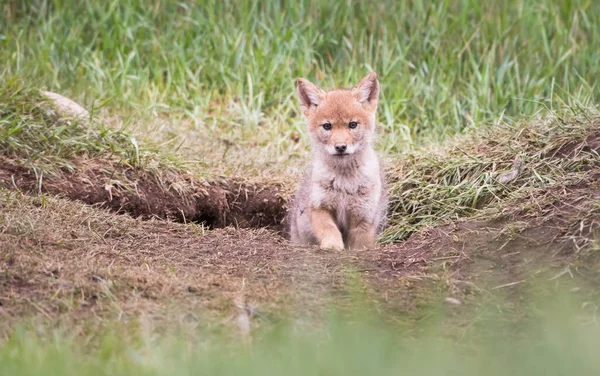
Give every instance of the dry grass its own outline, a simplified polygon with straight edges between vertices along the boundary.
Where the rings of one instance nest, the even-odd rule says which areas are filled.
[[[600,116],[593,109],[569,114],[564,113],[512,124],[502,123],[489,127],[484,127],[467,135],[453,139],[443,146],[433,146],[427,149],[419,149],[408,155],[392,158],[388,163],[388,176],[391,180],[391,208],[390,225],[382,238],[387,241],[402,240],[419,228],[436,225],[474,215],[481,209],[489,206],[498,207],[500,211],[510,209],[504,202],[511,198],[536,196],[536,191],[570,185],[582,180],[594,179],[594,173],[600,165]]]
[[[48,196],[31,197],[3,190],[0,197],[0,243],[3,251],[0,263],[1,311],[4,318],[36,315],[47,318],[91,318],[129,320],[143,314],[166,320],[179,320],[187,315],[230,315],[236,312],[235,302],[241,297],[249,307],[258,307],[256,319],[266,318],[260,312],[279,318],[289,313],[299,318],[318,314],[335,296],[343,306],[346,273],[364,260],[377,257],[375,253],[340,255],[290,247],[284,239],[268,230],[221,229],[211,230],[192,224],[186,225],[156,220],[144,221],[123,216],[67,200]],[[382,265],[382,272],[387,271],[387,265]]]
[[[195,224],[180,224],[158,220],[139,220],[52,196],[27,196],[4,190],[0,198],[0,245],[4,251],[0,263],[0,311],[8,327],[13,327],[15,318],[33,315],[44,320],[107,321],[134,321],[141,316],[150,318],[156,325],[212,317],[214,325],[234,326],[240,305],[249,313],[251,326],[291,317],[304,320],[321,316],[327,306],[353,307],[357,294],[379,313],[393,313],[388,318],[408,324],[419,320],[426,307],[444,304],[446,297],[465,302],[481,301],[481,297],[494,298],[496,292],[518,291],[521,297],[531,282],[543,275],[560,276],[561,285],[575,286],[591,298],[598,289],[598,245],[600,210],[597,182],[589,182],[560,190],[547,190],[538,211],[526,210],[516,217],[516,211],[490,220],[476,219],[420,230],[406,241],[389,245],[367,252],[324,253],[311,248],[294,248],[278,235],[266,229],[208,229]],[[484,320],[484,316],[460,315],[455,318],[464,326]],[[517,201],[511,201],[511,208],[518,208]]]
[[[79,372],[76,363],[90,360],[80,374],[150,373],[186,374],[206,369],[208,373],[274,373],[381,374],[396,368],[413,373],[481,374],[485,364],[492,374],[530,371],[565,373],[575,364],[584,373],[596,368],[598,318],[600,274],[600,115],[592,105],[598,98],[597,7],[595,2],[519,2],[508,8],[501,2],[369,3],[246,3],[170,1],[120,2],[9,1],[2,8],[7,23],[0,23],[3,64],[0,76],[0,368],[11,374]],[[297,76],[306,76],[327,87],[350,85],[368,70],[378,71],[384,89],[380,103],[378,148],[387,160],[391,198],[390,225],[379,248],[370,251],[334,253],[290,246],[278,232],[291,191],[308,155],[308,141],[292,86]],[[246,360],[234,363],[221,347],[202,353],[208,330],[235,331],[235,341],[244,345],[285,319],[293,321],[292,330],[262,344],[255,340]],[[61,115],[44,103],[39,87],[69,95],[88,106],[92,117],[78,121]],[[338,328],[326,327],[326,342],[296,334],[319,326],[331,306],[341,313],[363,312],[372,320],[381,318],[385,325],[363,327],[349,314]],[[538,297],[555,301],[559,290],[578,302],[577,308],[540,327]],[[155,333],[174,329],[178,339],[175,357],[166,356]],[[564,323],[578,317],[589,319],[579,343]],[[37,343],[18,329],[31,319],[41,338]],[[397,341],[431,329],[437,341]],[[47,335],[55,326],[73,334],[73,341]],[[448,142],[399,153],[431,139]],[[105,328],[124,340],[98,339]],[[458,344],[466,347],[470,362],[465,362]],[[453,337],[440,347],[439,334]],[[496,334],[478,343],[497,324]],[[90,343],[100,351],[85,355]],[[447,141],[446,135],[469,133]],[[557,302],[549,312],[563,309]]]
[[[0,149],[1,153],[0,186],[30,192],[59,194],[90,204],[101,204],[116,211],[147,218],[156,217],[181,221],[204,222],[211,226],[221,227],[232,224],[243,227],[269,227],[281,229],[289,189],[272,179],[242,178],[232,179],[213,174],[208,178],[198,168],[191,172],[183,169],[186,163],[178,163],[173,154],[160,155],[138,141],[124,129],[117,130],[104,125],[103,120],[93,116],[88,119],[73,119],[58,110],[35,90],[28,87],[21,81],[15,80],[0,90]]]
[[[66,122],[58,117],[48,117],[39,105],[41,98],[18,80],[2,92],[4,133],[0,139],[0,147],[9,158],[4,164],[16,163],[16,170],[25,165],[33,170],[23,185],[15,184],[12,171],[4,172],[4,186],[14,185],[28,191],[45,190],[54,194],[64,192],[69,197],[89,203],[109,202],[108,207],[138,215],[172,218],[181,221],[205,221],[212,225],[236,224],[242,226],[268,225],[281,228],[286,204],[294,184],[289,184],[301,171],[288,171],[276,178],[250,174],[233,180],[214,174],[208,174],[201,169],[182,170],[188,164],[172,162],[180,159],[175,155],[157,154],[123,130],[117,131],[102,126],[98,118],[89,124]],[[568,185],[585,178],[599,165],[599,115],[592,109],[579,109],[514,124],[500,123],[451,140],[444,146],[419,149],[409,154],[388,156],[388,174],[391,198],[390,225],[381,238],[387,242],[403,239],[420,228],[439,224],[473,215],[481,208],[497,205],[510,198],[527,197],[535,194],[532,190]],[[237,156],[236,160],[243,161],[253,159]],[[241,169],[253,170],[241,162]],[[214,154],[211,148],[207,144],[207,153]],[[224,172],[219,164],[214,171]]]
[[[586,278],[597,269],[598,177],[598,115],[585,112],[514,124],[500,124],[457,138],[442,147],[415,150],[412,154],[388,157],[388,173],[391,183],[391,224],[382,238],[389,243],[369,252],[327,253],[291,247],[278,233],[256,227],[280,224],[291,188],[259,175],[240,181],[181,169],[184,165],[148,149],[125,130],[103,128],[97,118],[89,122],[68,122],[62,117],[48,117],[38,105],[40,98],[25,88],[10,95],[4,90],[1,178],[2,185],[0,243],[6,251],[2,256],[0,310],[11,328],[14,318],[31,315],[48,320],[132,320],[143,315],[159,322],[198,320],[203,316],[220,317],[222,322],[235,323],[240,312],[246,312],[252,325],[289,316],[300,318],[319,316],[330,303],[342,308],[355,305],[357,293],[368,301],[371,309],[392,313],[390,319],[415,323],[428,305],[470,300],[475,296],[495,296],[494,291],[522,289],[534,278],[529,271],[550,269],[562,278],[572,277],[571,268]],[[44,195],[30,196],[11,191],[16,187],[32,193],[46,192],[66,198]],[[466,327],[478,319],[471,315],[457,316]],[[593,279],[584,288],[591,296],[598,290]],[[70,201],[65,198],[110,208],[111,212]],[[208,230],[201,222],[215,226],[234,225],[220,230]],[[184,224],[162,221],[154,217],[176,219]],[[130,213],[140,218],[118,215],[113,212]]]

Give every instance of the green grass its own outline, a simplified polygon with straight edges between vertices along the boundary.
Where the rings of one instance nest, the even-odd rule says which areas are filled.
[[[26,85],[22,80],[14,79],[4,83],[0,89],[0,150],[3,155],[20,159],[33,166],[44,166],[49,168],[68,167],[70,158],[83,157],[113,156],[125,163],[136,165],[140,164],[139,148],[133,138],[123,131],[119,131],[106,127],[102,124],[85,124],[90,119],[74,120],[60,117],[55,111],[52,104],[40,94],[39,90]]]
[[[166,335],[155,335],[149,327],[139,330],[124,330],[122,324],[104,334],[82,334],[78,337],[59,331],[41,331],[43,337],[21,327],[0,345],[0,368],[5,375],[186,375],[197,374],[220,375],[391,375],[395,374],[434,375],[594,375],[600,373],[600,362],[597,357],[600,329],[593,321],[584,321],[580,310],[557,298],[554,304],[539,305],[528,326],[520,328],[508,322],[485,322],[469,335],[452,339],[438,335],[443,328],[431,320],[429,326],[416,335],[360,315],[353,318],[334,316],[323,326],[307,330],[287,323],[256,331],[252,342],[236,337],[227,340],[222,336],[214,337],[189,328]]]
[[[600,75],[598,44],[600,5],[595,1],[489,2],[383,2],[379,3],[271,2],[260,5],[244,2],[106,2],[37,1],[7,3],[4,22],[0,28],[2,68],[0,73],[3,101],[22,101],[24,89],[16,86],[44,86],[85,102],[90,109],[103,103],[108,114],[99,130],[73,125],[47,128],[37,121],[25,127],[22,119],[4,116],[0,147],[41,161],[50,154],[66,157],[75,154],[115,153],[120,160],[132,165],[141,163],[136,139],[155,145],[159,152],[195,172],[211,171],[244,176],[273,172],[280,177],[301,170],[302,163],[293,158],[307,156],[307,139],[296,140],[306,132],[298,115],[294,86],[295,77],[306,76],[327,86],[351,84],[369,70],[377,70],[384,87],[379,117],[383,125],[379,145],[391,157],[392,198],[391,225],[384,236],[387,241],[402,239],[419,228],[473,214],[478,208],[529,188],[546,187],[598,160],[592,152],[582,161],[557,165],[543,156],[550,146],[585,138],[592,124],[581,120],[598,115],[591,107],[599,98],[594,86]],[[435,146],[407,156],[396,153],[425,139],[445,139],[450,135],[490,121],[495,124],[473,137],[460,140],[441,155]],[[519,180],[508,185],[495,180],[519,154],[527,157]],[[134,115],[126,121],[127,132],[114,132],[112,123],[124,124],[111,118],[113,113]],[[538,114],[560,116],[551,124],[534,121]],[[564,116],[570,126],[561,125]]]
[[[595,83],[599,80],[600,3],[591,0],[557,1],[480,2],[475,0],[406,2],[290,1],[256,3],[245,1],[107,1],[34,0],[26,2],[8,1],[0,28],[0,81],[16,75],[90,104],[109,98],[112,108],[148,115],[166,114],[174,121],[192,122],[191,130],[223,137],[248,147],[269,146],[276,155],[298,152],[306,147],[294,143],[295,135],[306,132],[299,119],[294,91],[295,77],[304,76],[317,81],[326,87],[352,85],[368,71],[378,71],[383,87],[380,115],[383,149],[394,152],[423,139],[442,139],[447,135],[501,118],[526,116],[564,103],[589,105],[600,99]],[[177,130],[167,134],[175,138]]]
[[[600,2],[591,0],[491,1],[268,1],[146,1],[4,0],[0,7],[0,152],[35,168],[71,168],[72,159],[82,157],[100,157],[137,167],[167,169],[167,157],[178,167],[249,176],[272,172],[283,179],[297,172],[308,148],[303,121],[299,115],[294,86],[296,77],[306,77],[326,87],[351,85],[369,71],[378,71],[383,90],[379,113],[380,128],[379,148],[388,159],[392,184],[390,226],[382,238],[387,241],[401,240],[418,229],[475,214],[486,204],[503,215],[543,209],[541,191],[591,183],[599,162],[598,151],[587,148],[566,157],[555,157],[557,151],[584,144],[591,133],[597,137],[600,66]],[[582,307],[593,311],[582,324],[574,322],[581,310],[563,311],[561,305],[533,306],[517,324],[499,305],[476,313],[499,311],[489,320],[432,325],[425,310],[417,332],[358,318],[337,318],[310,333],[293,325],[259,327],[252,346],[235,345],[225,338],[184,329],[184,337],[143,333],[123,335],[116,323],[112,335],[93,331],[72,336],[59,331],[19,329],[0,343],[0,374],[21,375],[72,374],[283,374],[413,374],[502,375],[597,374],[600,369],[597,354],[599,336],[594,295]],[[57,121],[42,108],[39,87],[69,96],[101,116],[91,124]],[[594,201],[572,223],[580,232],[599,212]],[[506,184],[497,181],[517,157],[523,161],[517,177]],[[470,136],[455,138],[447,146],[412,149],[430,140],[437,142],[469,130]],[[565,236],[574,236],[575,229],[566,229]]]
[[[125,168],[138,168],[159,175],[165,172],[184,169],[184,163],[181,159],[173,158],[173,154],[137,140],[125,123],[118,127],[109,124],[92,111],[89,118],[76,119],[59,112],[54,103],[43,95],[39,89],[16,77],[4,82],[0,89],[0,153],[4,156],[39,171],[57,175],[60,171],[74,170],[76,160],[89,159],[103,160],[107,164],[116,163]]]

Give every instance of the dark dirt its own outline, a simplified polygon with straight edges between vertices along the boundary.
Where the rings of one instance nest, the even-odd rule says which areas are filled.
[[[33,314],[45,317],[103,317],[115,315],[115,308],[122,319],[144,312],[162,312],[174,301],[181,313],[236,312],[234,301],[240,297],[264,317],[282,317],[285,313],[304,318],[321,313],[332,300],[344,306],[350,299],[347,281],[348,273],[364,276],[369,290],[375,298],[382,288],[391,302],[396,302],[406,312],[414,310],[417,303],[404,290],[398,289],[397,278],[423,274],[425,265],[409,252],[397,253],[391,246],[381,255],[380,250],[337,253],[293,247],[283,237],[268,229],[247,229],[230,227],[212,230],[157,219],[143,220],[122,216],[64,199],[45,196],[22,196],[18,193],[4,191],[0,197],[0,292],[0,317],[20,317]]]
[[[76,168],[72,171],[63,171],[61,176],[56,177],[44,175],[40,178],[33,169],[6,158],[0,157],[0,188],[17,189],[27,193],[50,193],[109,209],[118,213],[125,213],[146,219],[154,217],[182,222],[194,222],[203,223],[210,228],[218,228],[231,225],[244,228],[267,227],[277,231],[283,231],[286,208],[286,199],[282,193],[283,187],[277,184],[261,185],[232,180],[223,180],[210,182],[174,172],[159,178],[138,169],[112,164],[105,160],[98,161],[82,159],[74,162]]]
[[[587,286],[600,287],[598,258],[585,250],[600,236],[600,196],[597,184],[588,183],[545,193],[548,197],[536,212],[516,212],[494,219],[478,218],[420,231],[404,242],[386,245],[374,250],[357,252],[322,252],[312,248],[296,248],[270,229],[225,228],[212,230],[155,219],[141,220],[114,214],[67,200],[49,197],[24,196],[5,191],[0,203],[0,317],[16,318],[31,314],[48,318],[119,317],[126,320],[142,313],[163,317],[165,309],[176,315],[235,314],[240,296],[255,320],[276,320],[290,315],[303,318],[321,314],[330,303],[343,307],[352,304],[352,293],[357,287],[379,311],[418,317],[424,307],[434,304],[468,303],[476,296],[499,293],[523,297],[523,289],[541,275],[557,275],[569,267],[570,273],[554,281],[572,280],[571,274],[584,275]],[[453,298],[455,303],[445,303],[446,298]],[[362,282],[353,286],[355,277]]]
[[[553,149],[548,152],[547,156],[552,158],[556,157],[565,158],[577,158],[581,153],[588,152],[586,153],[592,152],[598,154],[600,153],[600,131],[596,130],[590,133],[582,140],[570,140],[564,144],[557,148]]]
[[[158,177],[137,169],[100,161],[82,159],[74,162],[75,168],[56,176],[37,176],[32,168],[0,156],[0,191],[0,321],[31,315],[52,319],[59,317],[73,318],[116,317],[123,321],[143,313],[168,318],[167,310],[180,316],[212,314],[234,315],[239,309],[239,298],[257,320],[273,320],[290,315],[303,318],[324,312],[329,303],[344,307],[352,303],[352,291],[361,290],[378,311],[417,317],[431,304],[467,305],[476,296],[502,294],[523,302],[523,293],[535,279],[543,278],[581,288],[580,279],[593,291],[599,291],[600,187],[597,174],[590,170],[568,184],[530,192],[531,196],[508,199],[495,208],[486,208],[473,218],[415,232],[408,240],[367,251],[335,253],[291,246],[281,235],[289,192],[278,184],[260,185],[236,180],[209,181],[175,172]],[[598,138],[593,134],[581,141],[552,152],[553,156],[575,158],[582,151],[597,150]],[[203,222],[213,229],[183,223]],[[42,196],[40,192],[63,197]]]

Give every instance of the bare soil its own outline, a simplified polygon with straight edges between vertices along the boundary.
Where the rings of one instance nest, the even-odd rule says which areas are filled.
[[[590,182],[555,192],[547,192],[553,199],[541,206],[538,213],[521,214],[520,220],[507,216],[488,220],[477,218],[421,231],[402,242],[367,251],[337,253],[294,247],[273,230],[229,227],[211,230],[192,224],[183,224],[157,219],[143,220],[51,196],[28,196],[12,191],[1,191],[0,206],[0,315],[8,326],[12,319],[33,316],[49,319],[82,320],[116,318],[122,321],[145,315],[168,321],[211,316],[233,317],[241,309],[249,313],[255,323],[291,316],[304,318],[322,314],[331,304],[341,307],[350,305],[357,288],[377,311],[419,317],[424,306],[439,304],[460,305],[474,297],[499,292],[523,296],[523,289],[540,276],[559,276],[572,282],[575,273],[597,292],[600,288],[598,253],[595,245],[600,233],[600,187]]]
[[[194,222],[203,223],[211,228],[224,227],[230,225],[246,228],[266,227],[279,231],[284,229],[283,221],[286,213],[286,202],[283,185],[279,184],[261,185],[233,180],[221,180],[209,182],[192,176],[174,172],[158,177],[142,170],[113,163],[105,159],[99,160],[80,159],[74,161],[75,169],[64,171],[58,176],[43,175],[11,159],[0,157],[0,188],[15,189],[29,193],[46,193],[59,195],[91,205],[98,205],[118,213],[126,213],[132,216],[146,219],[154,217],[182,222]]]
[[[260,310],[309,314],[324,307],[334,297],[342,297],[345,293],[344,279],[350,268],[387,279],[420,272],[422,264],[413,262],[409,254],[393,256],[404,266],[398,269],[395,263],[379,262],[377,252],[331,253],[309,248],[295,248],[272,230],[232,228],[206,230],[199,226],[181,224],[155,219],[145,221],[115,214],[59,198],[22,196],[17,193],[5,192],[0,202],[3,217],[0,234],[0,246],[3,251],[0,260],[0,315],[18,317],[34,313],[49,317],[67,316],[112,315],[117,310],[121,316],[162,311],[169,301],[177,301],[185,313],[214,309],[225,312],[235,310],[234,301],[239,298]]]
[[[160,179],[147,173],[90,160],[76,161],[74,171],[63,171],[60,176],[38,176],[29,168],[5,158],[0,161],[0,322],[8,329],[21,318],[31,316],[49,320],[131,320],[142,315],[165,321],[199,320],[206,316],[220,316],[230,320],[241,310],[249,314],[254,323],[288,317],[304,318],[322,314],[331,305],[347,307],[357,292],[366,297],[376,311],[420,319],[425,307],[435,305],[466,306],[478,296],[491,296],[497,292],[520,299],[534,280],[543,279],[575,287],[597,301],[599,288],[600,188],[597,172],[589,171],[568,185],[536,191],[534,196],[512,199],[495,208],[488,208],[473,218],[419,231],[403,242],[384,245],[369,251],[335,253],[291,246],[281,234],[289,191],[277,184],[263,185],[231,181],[210,182],[180,174],[162,175]],[[555,152],[566,157],[576,151],[564,148]],[[465,320],[472,320],[472,316],[458,315]]]

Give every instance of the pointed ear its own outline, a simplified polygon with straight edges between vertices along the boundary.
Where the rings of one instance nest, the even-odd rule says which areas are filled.
[[[298,78],[297,83],[297,93],[300,103],[300,105],[305,116],[308,116],[308,112],[312,106],[318,106],[323,100],[325,96],[325,92],[320,88],[309,81],[302,78]]]
[[[376,72],[371,72],[362,79],[351,91],[352,95],[363,105],[377,105],[379,93],[380,88]]]

